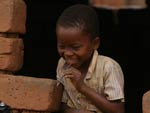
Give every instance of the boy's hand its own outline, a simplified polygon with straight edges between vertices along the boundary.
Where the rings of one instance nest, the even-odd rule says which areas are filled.
[[[84,86],[84,82],[83,81],[84,77],[82,75],[80,71],[73,67],[70,67],[64,71],[64,75],[66,78],[70,78],[71,81],[78,91],[80,89],[83,84]]]

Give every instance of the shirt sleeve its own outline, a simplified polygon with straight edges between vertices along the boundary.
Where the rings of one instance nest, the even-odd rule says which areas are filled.
[[[56,72],[57,70],[57,76],[56,74],[57,80],[57,81],[63,84],[63,77],[62,68],[64,64],[64,62],[63,58],[60,58],[58,62],[57,68]]]
[[[112,63],[111,61],[106,63],[105,66],[106,72],[104,78],[104,94],[105,94],[107,99],[110,100],[116,100],[121,99],[119,100],[124,101],[124,76],[121,68],[119,64],[116,62],[112,60]]]
[[[63,77],[62,68],[64,64],[64,62],[63,58],[60,58],[58,62],[57,69],[57,78],[58,84],[62,83],[64,85]],[[67,99],[68,100],[66,91],[64,89],[63,93],[62,102],[67,103]]]
[[[67,103],[68,99],[66,91],[64,91],[63,94],[62,101],[63,103]]]

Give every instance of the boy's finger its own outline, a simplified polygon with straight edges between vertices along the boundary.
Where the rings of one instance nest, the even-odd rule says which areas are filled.
[[[64,76],[67,78],[71,78],[75,77],[71,74],[67,75]]]

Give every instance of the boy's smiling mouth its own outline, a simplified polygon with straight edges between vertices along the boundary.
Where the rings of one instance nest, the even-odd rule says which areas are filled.
[[[76,67],[77,63],[78,64],[76,60],[74,59],[65,59],[67,65],[74,67]]]

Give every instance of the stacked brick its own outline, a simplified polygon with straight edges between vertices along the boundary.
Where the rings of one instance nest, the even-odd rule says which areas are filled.
[[[42,78],[29,77],[21,76],[15,76],[8,74],[0,74],[0,99],[13,109],[18,109],[14,112],[18,112],[17,110],[19,110],[19,112],[26,112],[30,113],[30,112],[34,113],[38,112],[47,112],[56,111],[58,108],[60,104],[61,96],[61,90],[58,89],[61,87],[57,86],[57,82],[55,80]]]
[[[0,0],[0,101],[1,101],[10,106],[10,107],[14,113],[43,112],[49,112],[57,110],[59,106],[61,98],[62,93],[60,92],[59,91],[56,80],[38,78],[30,77],[26,77],[21,75],[19,76],[14,75],[13,73],[21,69],[23,64],[23,59],[24,53],[23,49],[24,47],[22,38],[20,34],[25,34],[26,30],[25,26],[26,24],[26,5],[24,1],[22,0]]]
[[[0,3],[0,40],[0,69],[1,71],[10,72],[18,71],[22,66],[23,62],[23,42],[21,38],[20,39],[19,34],[21,34],[25,33],[25,29],[26,13],[26,6],[23,0],[1,0]]]
[[[17,70],[21,69],[23,62],[23,42],[21,38],[18,38],[18,34],[14,34],[17,36],[13,37],[12,38],[11,33],[9,38],[7,34],[7,33],[2,34],[1,32],[0,41],[0,69],[1,71],[10,72],[19,71]]]

